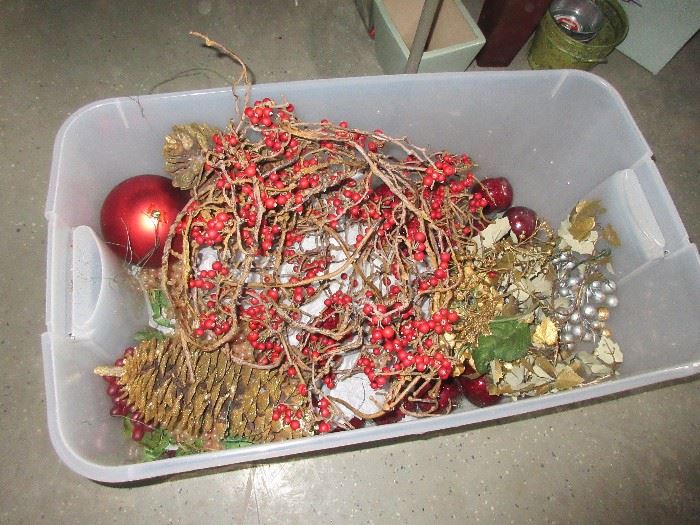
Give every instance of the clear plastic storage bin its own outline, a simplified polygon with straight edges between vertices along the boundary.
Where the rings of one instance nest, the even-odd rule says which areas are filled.
[[[575,71],[437,73],[436,74],[338,79],[260,85],[253,88],[253,98],[288,99],[304,120],[348,120],[353,126],[407,136],[416,144],[470,154],[479,165],[478,176],[507,176],[513,184],[517,202],[529,206],[556,225],[580,198],[600,198],[608,211],[604,219],[617,229],[623,245],[614,254],[619,305],[609,324],[626,357],[619,379],[565,392],[478,409],[465,405],[447,415],[314,437],[144,463],[132,452],[135,445],[120,432],[121,419],[109,417],[110,403],[103,380],[93,374],[93,367],[115,360],[146,321],[145,305],[123,277],[123,269],[92,231],[99,231],[99,210],[106,195],[118,182],[140,173],[163,173],[162,144],[172,125],[193,122],[224,126],[234,115],[234,100],[229,88],[103,100],[80,109],[65,122],[56,138],[46,212],[48,223],[46,330],[42,337],[48,422],[51,438],[58,455],[73,471],[97,481],[121,482],[419,434],[532,412],[695,374],[700,370],[698,307],[700,300],[700,261],[654,163],[649,148],[617,91],[596,75]]]

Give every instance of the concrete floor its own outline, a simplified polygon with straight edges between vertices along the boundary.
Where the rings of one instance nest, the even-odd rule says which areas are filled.
[[[352,1],[321,0],[148,2],[98,0],[91,2],[1,0],[0,5],[0,235],[5,255],[0,263],[0,434],[0,523],[348,523],[696,523],[700,516],[700,379],[659,386],[620,397],[448,433],[362,449],[326,453],[125,488],[106,487],[76,475],[59,461],[48,439],[39,334],[44,331],[46,225],[43,216],[54,136],[67,115],[87,103],[101,98],[221,86],[230,64],[199,46],[186,32],[195,28],[229,45],[250,63],[258,82],[381,74],[372,46]],[[655,77],[616,51],[596,72],[620,90],[653,150],[659,167],[692,239],[700,239],[700,211],[698,207],[700,75],[700,40],[696,37]],[[521,53],[510,69],[526,69],[525,54]],[[466,2],[477,17],[481,1]]]

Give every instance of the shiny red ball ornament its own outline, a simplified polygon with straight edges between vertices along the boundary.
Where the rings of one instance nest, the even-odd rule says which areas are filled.
[[[509,209],[506,214],[512,231],[520,241],[521,240],[527,239],[533,236],[537,227],[537,216],[536,212],[529,208],[522,206],[517,206]]]
[[[188,194],[172,186],[171,179],[156,175],[145,174],[130,178],[117,185],[108,195],[103,203],[100,216],[102,235],[108,246],[118,255],[130,263],[153,268],[160,266],[165,242],[171,225],[179,213],[189,200]]]
[[[513,201],[513,189],[508,179],[504,177],[488,178],[481,181],[483,188],[486,192],[486,196],[489,203],[484,209],[485,212],[490,213],[502,212],[509,208]]]
[[[465,375],[461,375],[458,379],[465,397],[471,403],[479,407],[484,407],[496,404],[501,400],[501,396],[497,395],[491,395],[488,390],[489,381],[484,375],[476,378],[470,378]]]

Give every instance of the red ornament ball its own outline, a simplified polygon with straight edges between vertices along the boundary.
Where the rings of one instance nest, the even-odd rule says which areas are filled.
[[[506,214],[512,231],[519,240],[529,239],[535,232],[537,227],[537,216],[536,212],[529,208],[522,206],[517,206],[509,209]]]
[[[472,379],[464,375],[458,377],[465,398],[473,404],[479,407],[486,407],[497,403],[501,400],[501,396],[497,395],[491,395],[488,390],[489,381],[486,377],[482,376]]]
[[[103,238],[113,251],[130,263],[153,268],[160,267],[165,242],[171,225],[179,213],[189,200],[188,194],[172,186],[171,179],[162,176],[146,174],[130,178],[117,185],[107,196],[102,206],[100,219]]]
[[[509,208],[513,201],[513,189],[508,179],[504,177],[490,178],[484,179],[481,183],[487,194],[487,199],[489,203],[483,210],[488,213],[502,212]]]

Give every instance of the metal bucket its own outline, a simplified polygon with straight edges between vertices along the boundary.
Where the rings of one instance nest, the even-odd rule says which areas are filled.
[[[579,41],[571,36],[561,27],[557,23],[550,12],[546,13],[539,25],[528,54],[528,61],[532,69],[564,69],[568,68],[590,70],[596,65],[607,61],[607,57],[626,37],[628,30],[628,21],[625,12],[616,0],[594,0],[606,19],[594,38],[586,42]]]

